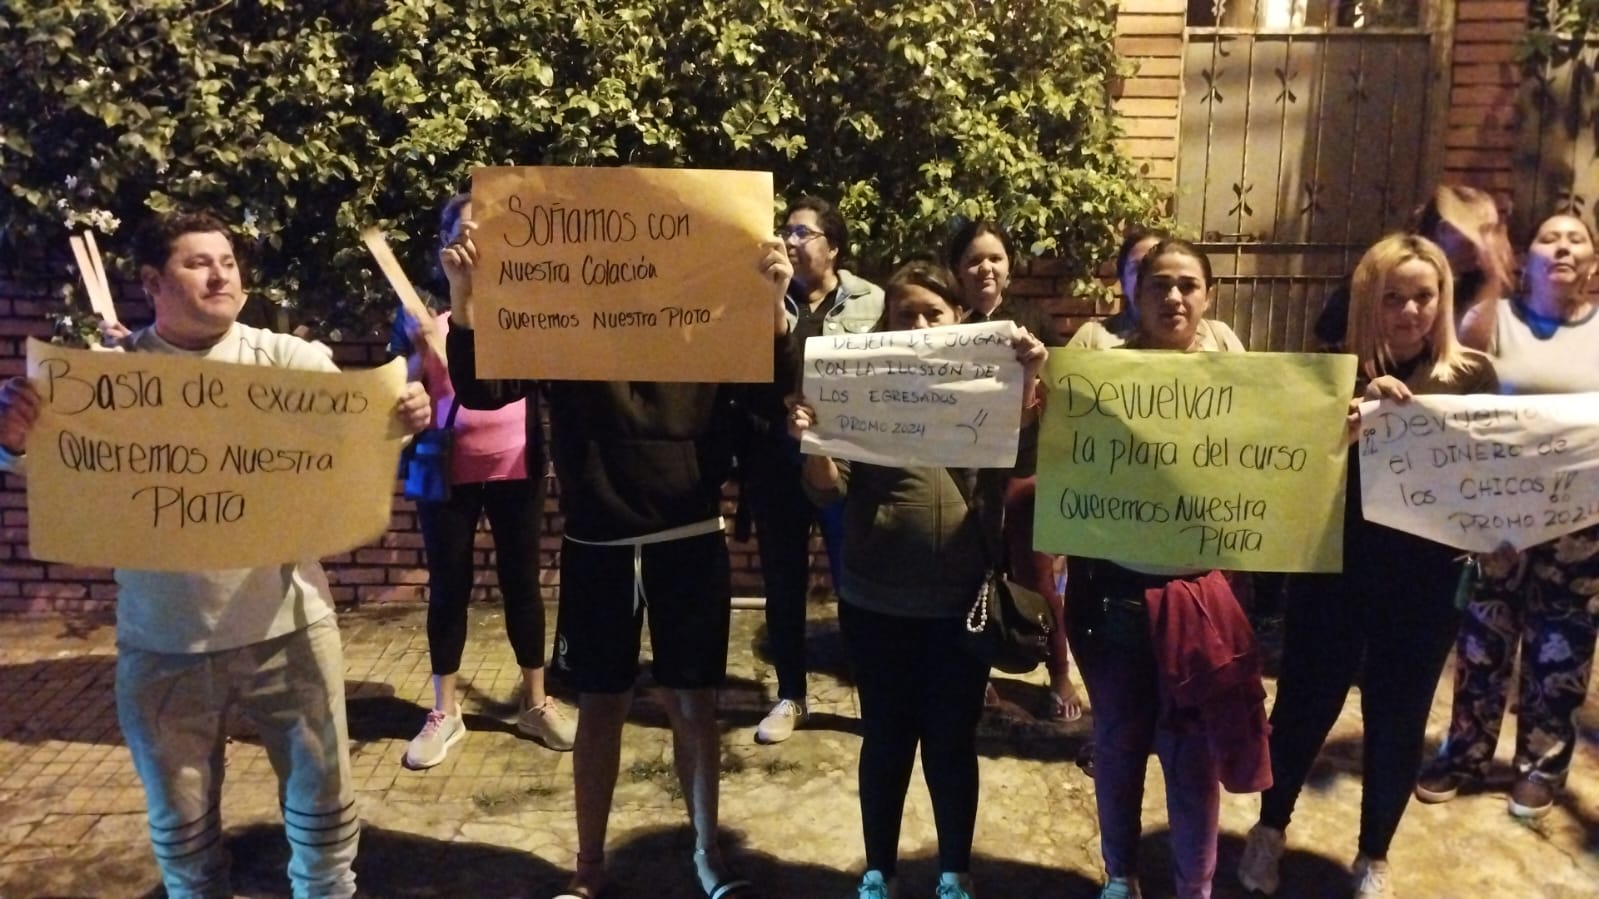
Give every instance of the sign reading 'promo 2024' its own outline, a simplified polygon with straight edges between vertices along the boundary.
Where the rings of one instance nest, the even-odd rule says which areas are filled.
[[[479,257],[473,280],[478,375],[485,377],[696,382],[760,382],[772,378],[773,293],[756,268],[762,241],[772,240],[773,193],[771,173],[627,168],[490,167],[473,170],[473,208]]]
[[[1505,544],[1523,549],[1599,523],[1599,393],[1539,396],[1419,395],[1403,405],[1388,401],[1363,404],[1359,445],[1363,513],[1367,519],[1471,552],[1490,552]]]

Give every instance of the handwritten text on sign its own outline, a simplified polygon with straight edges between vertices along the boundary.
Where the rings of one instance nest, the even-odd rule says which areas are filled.
[[[1420,395],[1404,406],[1388,401],[1362,404],[1359,450],[1363,514],[1369,520],[1468,551],[1489,552],[1507,542],[1520,550],[1599,523],[1599,393],[1550,396]]]
[[[1017,330],[1012,321],[999,321],[931,329],[813,337],[805,342],[804,393],[816,413],[815,425],[802,440],[803,452],[881,464],[953,467],[1012,467],[1016,461],[1024,371],[1011,344]]]
[[[473,205],[479,261],[473,277],[478,375],[490,377],[697,382],[762,382],[772,375],[773,288],[755,269],[761,242],[772,239],[773,193],[771,173],[755,172],[611,168],[492,167],[473,170]]]
[[[319,557],[371,542],[387,529],[401,438],[392,413],[406,378],[402,359],[378,369],[349,373],[308,372],[211,362],[173,355],[142,353],[93,353],[28,341],[28,372],[44,403],[29,440],[27,457],[30,551],[37,558],[85,565],[170,570],[256,567]]]
[[[1270,571],[1338,571],[1342,562],[1342,518],[1347,460],[1345,418],[1354,378],[1354,359],[1348,356],[1263,353],[1167,353],[1121,350],[1056,350],[1048,362],[1046,382],[1050,388],[1042,430],[1035,542],[1040,549],[1155,566],[1209,567]]]

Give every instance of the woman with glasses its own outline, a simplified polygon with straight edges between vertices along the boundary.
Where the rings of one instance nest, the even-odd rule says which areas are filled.
[[[806,606],[811,570],[810,543],[813,523],[819,526],[828,555],[834,590],[839,580],[842,532],[841,508],[836,504],[819,509],[808,500],[801,485],[801,458],[798,445],[787,433],[783,396],[800,388],[798,383],[777,385],[754,403],[749,416],[751,431],[740,495],[749,502],[754,521],[766,595],[767,646],[777,679],[777,702],[756,729],[755,740],[765,745],[785,741],[807,717]],[[784,302],[789,314],[794,370],[799,371],[806,339],[818,335],[870,331],[883,311],[883,290],[839,267],[849,250],[847,225],[838,211],[824,199],[804,195],[790,205],[777,232],[795,272]]]

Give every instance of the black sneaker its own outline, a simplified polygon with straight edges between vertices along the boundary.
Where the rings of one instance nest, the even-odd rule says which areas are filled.
[[[1465,773],[1448,769],[1425,769],[1420,776],[1414,789],[1414,794],[1419,801],[1430,804],[1435,804],[1447,802],[1455,798],[1463,787],[1477,779]]]

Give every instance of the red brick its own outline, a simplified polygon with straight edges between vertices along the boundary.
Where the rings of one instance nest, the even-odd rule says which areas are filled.
[[[396,565],[413,566],[419,564],[418,552],[408,550],[384,549],[362,549],[355,552],[355,561],[364,564]]]
[[[44,599],[69,599],[80,600],[88,597],[88,587],[82,584],[33,581],[22,584],[22,592],[25,597]]]
[[[427,581],[427,572],[422,570],[406,570],[388,569],[387,574],[387,582],[391,584],[412,585],[425,585]],[[375,583],[380,581],[362,581],[362,583]],[[380,569],[371,569],[376,572]]]
[[[0,580],[19,581],[31,581],[42,580],[45,576],[45,566],[36,564],[10,564],[0,566]]]
[[[385,582],[385,571],[381,568],[360,568],[348,566],[328,566],[327,571],[330,582],[334,584],[380,584]]]

